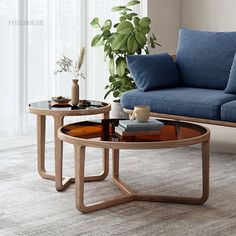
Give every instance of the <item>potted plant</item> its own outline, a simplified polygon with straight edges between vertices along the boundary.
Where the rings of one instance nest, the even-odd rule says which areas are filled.
[[[80,54],[78,58],[74,63],[73,60],[69,58],[64,55],[63,56],[63,57],[55,63],[58,65],[59,69],[56,70],[54,74],[60,73],[63,72],[68,72],[72,74],[72,78],[71,97],[71,103],[73,106],[77,106],[79,102],[79,87],[78,82],[80,77],[85,78],[84,74],[81,72],[81,68],[83,64],[85,53],[85,47],[81,48]]]
[[[126,5],[122,6],[116,6],[112,8],[112,12],[119,12],[120,15],[119,22],[114,24],[110,19],[107,19],[102,25],[99,18],[94,18],[90,23],[93,27],[98,29],[101,32],[95,36],[92,40],[91,45],[93,47],[98,46],[102,46],[104,49],[105,56],[108,62],[110,75],[109,80],[109,84],[105,88],[107,91],[104,97],[106,99],[111,92],[113,96],[118,102],[122,94],[126,91],[137,88],[133,80],[127,65],[126,60],[126,55],[140,54],[144,53],[149,54],[149,45],[153,48],[161,45],[157,43],[156,36],[152,33],[149,37],[150,29],[151,19],[147,17],[139,18],[138,16],[130,7],[140,4],[140,1],[134,0],[130,0]]]

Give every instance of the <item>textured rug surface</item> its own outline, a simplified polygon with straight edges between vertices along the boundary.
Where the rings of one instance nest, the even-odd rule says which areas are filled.
[[[87,214],[80,213],[75,207],[74,198],[74,185],[71,185],[65,192],[56,192],[53,181],[43,179],[37,174],[36,159],[36,146],[27,146],[19,148],[0,151],[0,235],[107,235],[166,235],[170,236],[201,235],[227,236],[236,235],[236,155],[211,153],[210,196],[207,202],[202,206],[141,202],[132,202]],[[147,151],[121,151],[121,179],[136,191],[147,193],[199,196],[201,184],[201,161],[200,150],[193,148],[179,148],[174,149]],[[120,194],[119,190],[114,186],[110,175],[105,181],[86,184],[86,204],[111,196]],[[101,151],[97,149],[87,149],[86,174],[98,174],[101,169]],[[74,175],[72,146],[66,144],[64,151],[64,173],[70,176]],[[53,144],[49,143],[46,148],[47,168],[53,171]]]

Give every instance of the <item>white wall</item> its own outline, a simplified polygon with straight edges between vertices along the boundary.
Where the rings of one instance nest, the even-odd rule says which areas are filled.
[[[147,12],[148,16],[152,19],[152,23],[151,27],[152,31],[156,33],[159,41],[163,45],[161,51],[166,51],[170,53],[174,53],[176,49],[178,37],[178,30],[180,27],[184,27],[201,30],[218,31],[236,31],[236,0],[147,0]]]
[[[236,31],[236,0],[182,0],[181,17],[181,23],[182,27],[185,27],[194,29],[214,31]]]
[[[157,50],[159,51],[163,51],[171,53],[175,53],[176,51],[177,42],[178,38],[178,29],[180,28],[181,20],[180,16],[181,8],[181,0],[148,0],[148,7],[147,11],[149,17],[152,19],[151,30],[153,32],[157,35],[158,41],[162,46],[163,47]]]

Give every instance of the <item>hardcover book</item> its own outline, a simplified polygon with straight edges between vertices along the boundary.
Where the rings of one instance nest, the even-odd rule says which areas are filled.
[[[139,122],[136,120],[120,120],[119,123],[119,127],[124,129],[124,131],[130,131],[147,130],[160,130],[161,127],[165,125],[161,122],[155,119],[150,119],[146,122]]]
[[[142,136],[147,135],[160,135],[160,130],[146,130],[130,131],[124,131],[124,129],[122,129],[118,126],[119,127],[115,127],[115,132],[120,135],[124,137],[129,136],[137,136],[144,135]]]

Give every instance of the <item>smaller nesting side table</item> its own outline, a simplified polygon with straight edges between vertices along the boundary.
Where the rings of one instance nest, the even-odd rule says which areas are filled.
[[[90,115],[103,114],[104,119],[109,119],[109,113],[111,109],[111,105],[100,101],[94,101],[88,100],[92,104],[88,107],[73,107],[69,106],[61,107],[54,107],[51,101],[44,101],[36,102],[29,104],[28,108],[29,112],[37,115],[37,155],[38,173],[42,178],[51,180],[55,181],[55,186],[57,191],[62,191],[66,189],[70,184],[75,182],[75,177],[63,177],[63,143],[57,136],[57,131],[59,127],[63,126],[65,116],[86,116]],[[54,120],[54,130],[55,166],[55,174],[52,174],[46,171],[45,164],[45,142],[46,120],[46,116],[52,116]],[[97,181],[104,180],[107,176],[109,172],[109,149],[103,149],[103,172],[99,175],[85,177],[85,182],[93,181]]]

